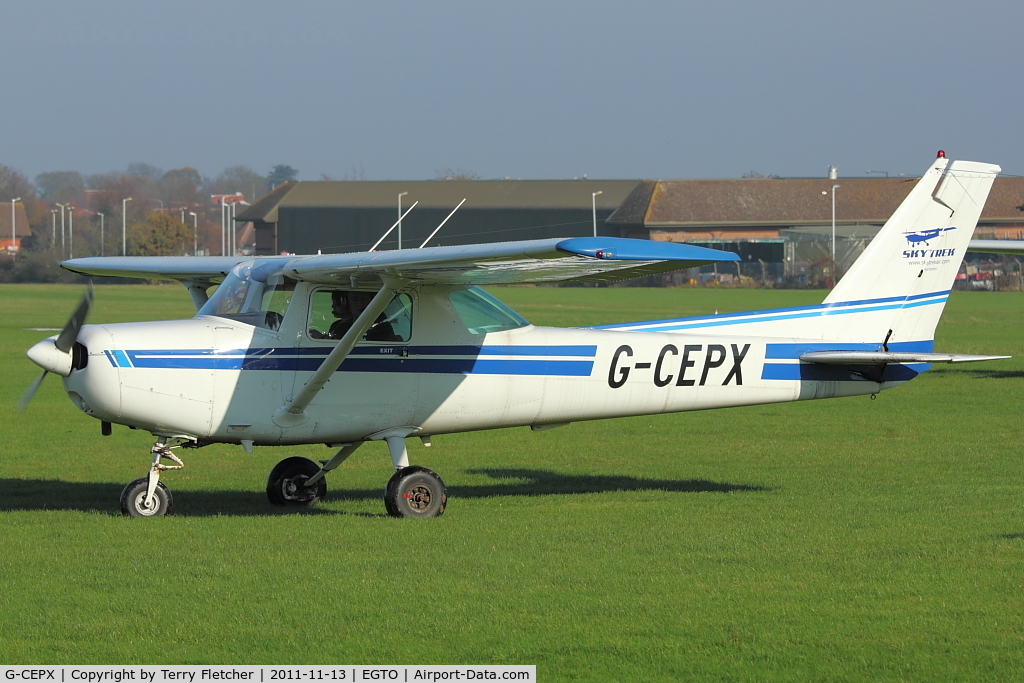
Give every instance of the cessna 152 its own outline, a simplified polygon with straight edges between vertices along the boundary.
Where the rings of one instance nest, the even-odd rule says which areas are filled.
[[[295,456],[280,461],[269,474],[266,493],[274,505],[310,505],[326,496],[326,476],[366,441],[385,440],[396,471],[385,490],[385,507],[392,516],[425,517],[441,515],[447,503],[446,487],[433,471],[409,464],[406,438],[512,426],[541,430],[583,420],[870,394],[905,383],[935,363],[1000,358],[932,352],[934,330],[999,166],[948,160],[941,154],[822,305],[573,329],[535,327],[476,285],[576,281],[605,282],[739,258],[735,255],[690,245],[594,237],[327,255],[248,258],[131,257],[73,259],[61,265],[78,274],[172,279],[185,284],[199,312],[192,320],[84,325],[92,294],[88,294],[60,334],[35,344],[27,355],[44,370],[22,400],[26,403],[47,373],[60,375],[71,401],[110,433],[112,422],[149,431],[156,437],[149,474],[128,484],[121,496],[121,511],[134,517],[170,514],[173,500],[160,475],[184,465],[172,449],[230,442],[244,447],[323,443],[338,451],[322,464]]]

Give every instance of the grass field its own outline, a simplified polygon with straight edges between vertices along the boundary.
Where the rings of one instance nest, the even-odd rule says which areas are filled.
[[[72,286],[0,286],[0,349],[5,369],[0,408],[5,429],[0,454],[0,663],[190,664],[195,663],[536,664],[539,680],[776,680],[867,681],[1012,680],[1024,677],[1024,530],[1021,408],[1024,389],[1024,296],[1012,293],[953,293],[938,332],[936,350],[1015,355],[1013,360],[934,370],[872,402],[867,397],[576,424],[540,434],[521,429],[436,437],[430,450],[410,441],[410,460],[439,471],[450,488],[449,510],[438,520],[396,520],[384,516],[381,494],[392,467],[383,443],[366,445],[329,478],[329,501],[312,510],[285,514],[265,503],[266,471],[285,454],[327,457],[326,447],[260,449],[214,446],[186,453],[187,470],[166,476],[178,515],[149,521],[121,518],[116,505],[123,485],[146,472],[151,436],[116,426],[113,437],[101,437],[98,423],[76,411],[51,376],[25,414],[15,413],[15,401],[37,372],[23,351],[46,334],[24,328],[61,326],[81,292]],[[792,291],[521,288],[498,291],[500,297],[537,324],[576,325],[818,303],[822,292]],[[91,322],[185,317],[193,310],[185,291],[176,286],[99,287]]]

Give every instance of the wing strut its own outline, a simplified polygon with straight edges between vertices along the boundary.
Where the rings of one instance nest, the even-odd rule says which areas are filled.
[[[357,343],[368,330],[406,281],[385,276],[383,286],[356,320],[297,395],[286,405],[276,410],[272,420],[281,427],[292,427],[303,423],[309,418],[303,412],[317,394],[326,384]]]

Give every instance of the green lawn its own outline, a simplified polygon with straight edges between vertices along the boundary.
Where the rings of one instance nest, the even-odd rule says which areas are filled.
[[[536,664],[540,680],[1014,680],[1024,676],[1024,530],[1021,409],[1024,387],[1024,295],[1012,293],[954,293],[938,330],[937,351],[1013,354],[1013,360],[933,370],[907,385],[879,396],[595,422],[539,433],[518,429],[436,437],[430,450],[410,440],[410,460],[439,471],[450,488],[448,512],[436,520],[396,520],[384,516],[381,494],[392,467],[384,444],[367,444],[329,478],[329,501],[309,511],[284,513],[267,505],[263,491],[267,470],[284,455],[328,456],[326,447],[261,449],[215,446],[185,453],[187,469],[164,477],[175,497],[176,517],[143,520],[121,518],[116,509],[121,487],[147,470],[150,435],[117,427],[108,439],[64,397],[59,381],[50,376],[25,414],[13,406],[36,372],[23,350],[48,333],[23,328],[61,326],[81,291],[71,286],[0,286],[0,351],[6,367],[0,406],[6,437],[0,450],[0,664],[189,664],[193,663]],[[825,294],[811,291],[551,288],[494,289],[501,298],[537,324],[579,325],[818,303]],[[187,317],[193,309],[183,287],[169,286],[99,286],[91,322]]]

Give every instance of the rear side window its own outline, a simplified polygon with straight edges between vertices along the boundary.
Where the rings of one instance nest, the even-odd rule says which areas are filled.
[[[449,299],[464,324],[472,334],[483,334],[520,328],[529,325],[527,321],[506,305],[477,287],[451,292]]]

